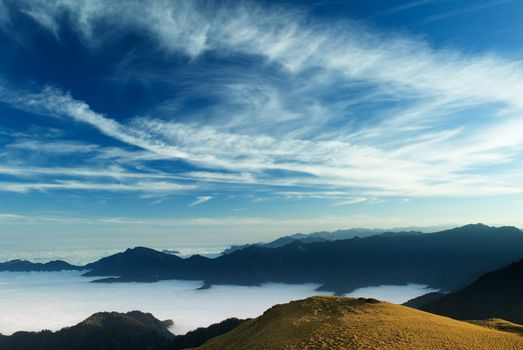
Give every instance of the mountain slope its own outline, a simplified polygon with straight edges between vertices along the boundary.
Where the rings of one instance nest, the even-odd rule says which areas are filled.
[[[456,292],[448,294],[432,302],[426,303],[418,308],[424,310],[458,319],[474,319],[501,318],[518,323],[523,323],[523,259],[510,265],[495,271],[490,272],[482,276],[473,283],[462,289]]]
[[[267,350],[274,349],[397,349],[489,349],[523,349],[523,337],[518,335],[430,314],[406,307],[377,301],[373,299],[361,299],[333,297],[314,297],[307,299],[275,306],[257,318],[246,322],[230,332],[209,341],[199,348],[200,350],[233,349]]]
[[[409,300],[401,305],[419,309],[423,306],[436,301],[437,300],[441,299],[442,297],[446,295],[446,294],[438,292],[430,292],[414,298]]]
[[[168,327],[174,323],[170,320],[160,321],[150,314],[137,311],[132,311],[127,313],[107,312],[96,313],[85,320],[74,326],[64,328],[56,332],[45,331],[37,332],[17,332],[10,336],[0,336],[0,350],[53,350],[64,349],[87,350],[177,350],[201,345],[208,340],[231,330],[241,324],[244,320],[229,319],[205,328],[200,328],[183,335],[174,335],[168,331]]]
[[[89,349],[108,350],[127,349],[132,350],[144,349],[149,346],[158,346],[175,336],[167,330],[168,326],[172,325],[172,321],[160,321],[150,314],[135,311],[127,313],[107,312],[97,313],[76,325],[53,333],[48,331],[36,332],[17,332],[10,336],[0,336],[0,350],[23,349],[39,350],[62,349],[72,349],[85,350]]]
[[[204,280],[206,288],[215,284],[256,285],[267,282],[300,283],[320,283],[320,290],[333,291],[339,294],[352,292],[356,288],[386,284],[393,285],[417,283],[446,291],[452,291],[470,283],[484,273],[508,264],[523,255],[523,233],[515,227],[490,227],[483,225],[469,225],[463,227],[431,234],[394,236],[376,236],[334,241],[325,241],[306,244],[297,241],[279,248],[248,247],[213,259],[197,256],[185,259],[144,248],[137,248],[102,259],[85,267],[91,270],[86,275],[105,277],[101,282],[152,281],[167,279],[181,279]]]

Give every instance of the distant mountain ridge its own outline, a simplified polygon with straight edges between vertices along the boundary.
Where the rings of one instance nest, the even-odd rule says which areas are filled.
[[[264,243],[263,242],[248,244],[231,246],[222,252],[224,254],[229,254],[235,251],[250,247],[277,248],[290,244],[296,241],[303,243],[310,243],[324,241],[331,241],[358,237],[362,238],[374,235],[385,235],[389,236],[422,234],[421,230],[430,230],[434,228],[406,227],[408,228],[384,229],[376,229],[356,228],[332,231],[320,231],[306,234],[300,233],[284,236],[270,242]],[[4,262],[0,262],[0,271],[25,272],[33,271],[37,272],[50,271],[75,270],[82,270],[85,266],[75,265],[71,264],[62,260],[56,260],[45,263],[34,263],[27,260],[16,259]],[[161,253],[172,255],[179,255],[181,251],[169,249],[163,249]]]
[[[130,249],[126,251],[85,266],[88,276],[108,276],[99,282],[152,281],[166,279],[202,279],[207,287],[216,284],[256,285],[266,282],[305,283],[321,283],[321,290],[348,293],[357,288],[375,285],[388,284],[421,283],[436,288],[450,291],[469,283],[486,271],[505,265],[520,258],[523,250],[523,233],[518,229],[509,227],[493,228],[482,225],[470,225],[463,227],[431,234],[393,237],[379,236],[304,244],[298,241],[279,248],[250,247],[213,259],[197,256],[184,259],[145,248]]]
[[[339,294],[348,293],[358,288],[383,284],[396,285],[410,283],[426,284],[434,288],[451,291],[466,285],[487,271],[500,267],[520,258],[523,253],[523,233],[515,227],[490,227],[483,225],[468,225],[463,227],[430,234],[398,236],[375,236],[334,241],[326,241],[304,244],[299,241],[277,248],[248,247],[213,259],[197,256],[185,259],[175,256],[163,254],[147,248],[137,248],[105,258],[86,266],[88,276],[107,276],[98,282],[153,281],[167,279],[183,279],[204,280],[204,288],[215,284],[258,285],[265,282],[302,283],[321,283],[320,290],[333,291]]]
[[[183,258],[170,254],[166,254],[144,247],[138,247],[115,254],[78,268],[88,270],[84,275],[100,277],[96,282],[102,283],[115,282],[151,282],[170,279],[193,280],[203,280],[203,289],[219,284],[246,285],[259,285],[267,282],[300,284],[305,283],[320,283],[319,290],[330,291],[339,294],[349,293],[358,288],[380,285],[398,285],[410,283],[422,284],[445,291],[452,291],[467,285],[486,272],[499,268],[521,258],[523,254],[523,233],[515,227],[493,227],[475,224],[434,233],[420,234],[389,234],[341,240],[304,243],[298,240],[284,246],[273,248],[252,246],[214,258],[207,258],[199,255]]]
[[[69,270],[81,270],[82,266],[73,265],[61,260],[56,260],[45,263],[35,263],[25,260],[15,259],[17,260],[11,260],[6,262],[0,263],[0,271],[24,272],[33,271],[37,272]]]
[[[253,246],[265,248],[278,248],[292,243],[299,240],[302,243],[311,243],[325,241],[331,241],[347,239],[358,237],[363,238],[378,235],[398,236],[403,235],[414,235],[425,233],[411,228],[405,229],[401,228],[397,229],[377,229],[351,228],[353,229],[337,230],[332,232],[326,231],[313,232],[308,234],[298,233],[281,237],[270,242],[264,243],[261,242],[257,243],[231,246],[223,251],[223,254],[229,254],[235,251]]]

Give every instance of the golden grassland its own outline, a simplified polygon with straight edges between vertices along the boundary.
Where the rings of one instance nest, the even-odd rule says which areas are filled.
[[[515,333],[523,336],[523,326],[518,324],[513,323],[502,319],[496,318],[492,318],[485,320],[472,320],[467,322],[485,327],[502,331],[507,332]]]
[[[205,350],[223,349],[268,350],[272,349],[299,350],[326,349],[332,350],[339,349],[381,349],[385,350],[400,349],[447,349],[451,350],[466,349],[482,350],[505,349],[523,350],[523,337],[519,333],[521,326],[497,319],[480,321],[463,322],[398,305],[376,301],[372,299],[337,297],[313,297],[307,299],[274,306],[259,317],[246,322],[233,330],[219,337],[210,340],[198,349]]]

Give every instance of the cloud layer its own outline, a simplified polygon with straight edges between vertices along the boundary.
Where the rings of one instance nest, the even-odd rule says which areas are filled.
[[[0,305],[3,311],[0,317],[0,332],[7,334],[22,330],[35,331],[46,329],[56,330],[80,322],[95,312],[104,311],[114,311],[125,312],[138,309],[146,312],[150,312],[159,319],[172,319],[174,323],[174,334],[183,334],[198,327],[207,326],[230,317],[249,318],[258,316],[273,305],[319,294],[314,289],[319,286],[312,284],[298,285],[268,284],[258,287],[216,286],[206,290],[196,290],[202,283],[197,281],[163,281],[155,283],[123,283],[111,284],[89,283],[89,279],[79,276],[78,272],[64,272],[47,273],[0,273],[0,282],[4,287],[0,292]],[[415,297],[430,291],[418,285],[382,288],[378,287],[357,290],[355,295],[365,297],[376,297],[393,302],[404,302],[410,297]]]

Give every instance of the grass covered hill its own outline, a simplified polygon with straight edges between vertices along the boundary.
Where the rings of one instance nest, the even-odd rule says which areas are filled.
[[[523,349],[523,337],[517,334],[497,330],[495,322],[485,322],[481,324],[474,324],[431,314],[403,306],[377,301],[373,299],[336,297],[313,297],[307,299],[274,306],[259,317],[248,321],[222,336],[212,339],[197,349],[200,350],[231,349],[248,349],[252,350],[285,349],[291,350],[314,349],[388,349],[473,349],[477,350],[506,349]],[[507,324],[501,324],[501,329]]]
[[[205,328],[199,328],[184,335],[174,335],[167,329],[174,323],[170,320],[160,321],[150,314],[137,311],[132,311],[127,313],[109,312],[100,312],[73,326],[64,328],[56,332],[47,331],[33,332],[17,332],[9,336],[0,335],[0,350],[127,350],[179,350],[202,345],[205,341],[229,331],[244,321],[231,318]]]

